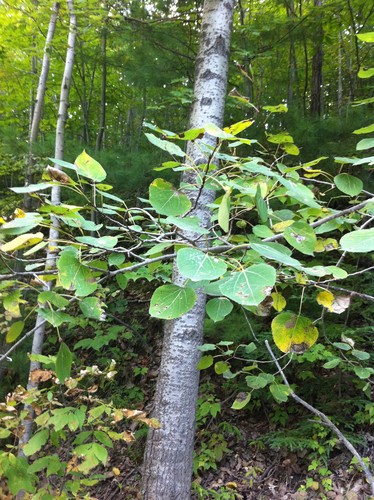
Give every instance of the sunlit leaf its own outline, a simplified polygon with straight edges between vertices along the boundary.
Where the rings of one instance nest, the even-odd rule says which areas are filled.
[[[11,241],[4,244],[0,246],[0,250],[7,253],[24,248],[35,245],[42,241],[44,236],[42,232],[34,233],[26,233],[17,237]]]
[[[177,254],[177,266],[182,275],[194,281],[209,280],[213,280],[222,276],[227,271],[227,266],[225,262],[217,257],[209,256],[208,254],[193,248],[181,248]]]
[[[106,173],[102,166],[94,159],[84,151],[76,158],[75,163],[77,173],[82,176],[94,181],[95,182],[102,182],[106,177]]]

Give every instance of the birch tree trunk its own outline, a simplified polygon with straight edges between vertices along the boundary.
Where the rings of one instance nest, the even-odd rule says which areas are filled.
[[[25,177],[25,185],[30,185],[33,181],[33,169],[35,162],[33,155],[34,144],[36,143],[39,131],[43,108],[46,88],[50,64],[50,53],[52,42],[54,36],[58,14],[60,7],[60,2],[55,2],[53,6],[46,39],[42,64],[38,85],[36,97],[33,107],[29,137],[29,145],[28,160]],[[31,197],[26,193],[24,200],[24,205],[27,210],[31,209]]]
[[[316,20],[318,24],[316,31],[316,41],[315,50],[312,61],[312,71],[311,94],[311,100],[310,111],[312,116],[321,116],[323,105],[323,36],[322,17],[319,13]],[[322,7],[322,0],[314,0],[314,5],[317,9]]]
[[[198,290],[196,303],[192,310],[180,318],[165,322],[163,351],[155,398],[155,408],[153,416],[158,419],[161,425],[160,429],[151,429],[148,436],[144,460],[143,481],[143,500],[186,500],[191,498],[191,487],[192,465],[195,429],[195,417],[199,380],[199,374],[196,368],[201,354],[197,348],[203,341],[203,326],[206,298],[205,294]],[[234,0],[205,0],[201,30],[200,47],[196,62],[194,98],[190,119],[190,128],[201,127],[210,122],[222,127],[225,103],[230,41],[234,4]],[[195,215],[200,219],[202,227],[210,228],[210,213],[207,207],[215,198],[215,191],[203,189],[200,198],[194,190],[190,196]],[[187,158],[195,165],[206,163],[207,159],[196,143],[190,143],[187,148]],[[192,169],[184,173],[182,182],[196,185],[196,173]],[[173,282],[180,285],[185,281],[174,264]],[[201,141],[214,147],[217,140],[206,134]],[[196,239],[198,235],[188,234],[189,240]],[[196,246],[203,247],[203,242]]]
[[[68,112],[69,98],[74,60],[75,41],[76,35],[76,16],[74,12],[74,5],[73,0],[67,0],[67,4],[70,20],[68,43],[64,71],[61,88],[56,130],[55,155],[55,159],[63,159],[64,151],[64,135]],[[52,269],[55,265],[56,255],[53,250],[54,242],[59,238],[59,228],[57,219],[52,219],[52,224],[49,233],[49,242],[46,260],[46,270]],[[36,321],[36,329],[34,333],[31,354],[41,354],[43,345],[46,323],[42,316],[38,315]],[[31,436],[34,413],[31,406],[25,404],[25,408],[29,413],[23,422],[24,430],[19,443],[19,454],[23,456],[22,449],[23,445],[27,443]],[[27,387],[28,390],[37,388],[38,384],[32,380],[32,372],[36,369],[40,369],[40,363],[35,361],[31,361],[30,366],[29,379]],[[52,204],[57,205],[60,203],[60,186],[52,186],[51,198]],[[52,287],[52,283],[48,282],[43,289],[48,290]],[[60,168],[57,164],[54,168]]]
[[[101,150],[103,146],[104,137],[106,122],[106,97],[107,75],[107,56],[106,58],[107,50],[107,20],[106,18],[104,27],[102,31],[101,40],[101,67],[102,71],[101,80],[101,98],[100,109],[99,128],[96,141],[96,151]]]

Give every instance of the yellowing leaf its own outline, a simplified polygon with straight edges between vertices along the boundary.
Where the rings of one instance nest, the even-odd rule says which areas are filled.
[[[318,331],[309,318],[295,314],[291,312],[284,312],[275,317],[271,325],[274,342],[281,351],[285,353],[289,352],[293,352],[298,354],[304,352],[314,344],[318,337]]]
[[[278,312],[280,312],[284,309],[286,305],[286,301],[282,294],[278,292],[273,292],[271,295],[273,302],[272,304],[274,309]]]
[[[16,208],[14,212],[14,217],[17,218],[22,218],[26,217],[26,213],[22,210],[20,208]]]
[[[283,232],[287,227],[291,226],[294,222],[293,220],[285,220],[287,221],[282,221],[273,225],[272,230],[278,233],[281,232]]]
[[[43,233],[39,232],[34,234],[32,233],[28,233],[18,236],[9,242],[2,245],[0,248],[3,252],[7,252],[7,253],[24,248],[35,245],[43,240]]]
[[[120,471],[117,467],[113,467],[112,470],[115,476],[119,476],[121,472]]]
[[[323,291],[318,294],[317,299],[318,304],[319,304],[326,308],[333,313],[333,309],[332,305],[334,301],[335,297],[331,292],[327,291]]]
[[[317,239],[314,249],[315,253],[321,253],[321,252],[334,250],[339,248],[339,245],[336,239],[330,238],[326,238],[328,239]]]

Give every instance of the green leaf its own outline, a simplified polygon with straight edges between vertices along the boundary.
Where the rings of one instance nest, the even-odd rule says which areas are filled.
[[[18,194],[32,193],[47,189],[52,187],[53,183],[47,182],[49,183],[29,184],[28,186],[18,187],[13,187],[9,188],[9,189]]]
[[[67,306],[70,302],[68,300],[57,293],[52,291],[44,291],[39,294],[38,299],[39,304],[43,304],[46,302],[48,302],[58,308],[62,308]]]
[[[270,374],[266,373],[260,373],[259,375],[255,376],[250,375],[245,377],[246,382],[248,386],[254,389],[260,389],[266,387],[266,386],[274,381],[274,376]]]
[[[9,314],[12,318],[20,317],[21,315],[19,305],[21,301],[21,291],[19,290],[14,290],[11,292],[6,294],[3,298],[3,306],[4,308]]]
[[[252,228],[253,234],[259,238],[266,238],[274,236],[274,234],[272,230],[268,227],[264,225],[257,225]]]
[[[368,352],[357,350],[352,350],[352,355],[358,359],[362,361],[370,359],[370,355]]]
[[[177,266],[182,275],[194,281],[209,280],[213,280],[219,278],[226,272],[227,266],[224,261],[216,257],[209,256],[208,254],[193,248],[181,248],[177,254]]]
[[[9,329],[6,336],[6,341],[7,343],[11,343],[13,342],[19,337],[23,330],[25,325],[23,321],[18,321],[14,323],[13,322]]]
[[[183,217],[178,217],[170,216],[165,219],[166,223],[174,225],[179,228],[185,231],[189,231],[198,234],[209,234],[208,230],[200,226],[200,221],[197,217],[193,216]]]
[[[341,361],[341,358],[335,358],[323,364],[323,368],[328,369],[332,369],[339,365]]]
[[[299,155],[300,153],[300,151],[298,147],[294,144],[284,143],[286,144],[282,144],[281,146],[287,154],[294,155]]]
[[[356,148],[356,150],[360,151],[363,150],[374,148],[374,138],[366,138],[368,139],[363,139],[357,143]]]
[[[257,188],[255,197],[255,201],[256,207],[258,211],[259,217],[261,222],[266,222],[268,219],[268,208],[262,196],[261,191],[260,185],[257,185]]]
[[[35,488],[34,484],[38,481],[38,477],[34,474],[30,474],[28,470],[28,465],[27,461],[25,457],[15,457],[12,460],[11,465],[7,467],[4,473],[8,480],[7,486],[12,494],[15,496],[18,492],[23,491],[23,490],[31,493],[35,493]]]
[[[94,437],[99,441],[105,446],[109,448],[111,448],[113,447],[113,443],[108,434],[102,431],[94,431]]]
[[[49,438],[49,430],[47,429],[43,429],[32,436],[27,444],[23,447],[23,451],[26,456],[30,456],[32,455],[41,449],[47,442]]]
[[[76,240],[80,242],[81,243],[87,244],[94,247],[100,248],[111,249],[115,247],[115,246],[118,242],[118,237],[110,236],[105,236],[98,238],[93,237],[89,236],[85,236],[81,237],[76,237]]]
[[[291,312],[282,312],[273,319],[271,326],[273,339],[278,348],[285,353],[289,352],[302,353],[313,345],[316,341],[318,337],[318,331],[309,318],[295,314]]]
[[[274,113],[287,113],[288,111],[288,109],[286,105],[282,103],[281,104],[272,106],[263,106],[263,110],[268,111]]]
[[[76,290],[76,296],[88,296],[96,290],[98,285],[93,275],[93,273],[78,260],[78,254],[77,250],[70,247],[62,252],[57,262],[59,280],[64,289],[71,290]]]
[[[119,274],[121,273],[117,274],[116,275],[116,280],[119,286],[122,290],[126,289],[128,283],[128,279],[125,274]]]
[[[76,158],[75,162],[76,170],[79,175],[87,178],[95,182],[102,182],[106,177],[106,173],[102,166],[95,160],[84,151]]]
[[[123,254],[115,253],[111,253],[108,258],[108,264],[111,266],[120,266],[125,260],[125,255]]]
[[[59,327],[62,323],[67,322],[65,323],[70,323],[74,321],[73,317],[61,311],[56,311],[50,308],[39,308],[37,311],[43,318],[55,327]]]
[[[151,183],[149,190],[149,196],[150,202],[154,209],[161,215],[174,216],[184,215],[191,207],[191,203],[187,196],[174,188],[172,184],[162,179],[158,178]]]
[[[228,232],[229,230],[230,208],[230,192],[226,192],[222,198],[218,211],[218,222],[220,226],[224,232]]]
[[[363,182],[358,178],[345,173],[343,173],[334,177],[334,182],[337,188],[342,192],[351,196],[356,196],[362,191],[363,187]]]
[[[233,403],[231,407],[231,409],[237,410],[241,410],[242,409],[248,404],[251,399],[251,392],[247,392],[249,393],[239,393],[237,397]]]
[[[374,124],[371,124],[371,125],[357,129],[352,132],[355,134],[363,134],[370,133],[374,132]]]
[[[92,446],[92,450],[98,460],[104,465],[107,463],[108,457],[108,452],[106,448],[100,444],[98,443],[93,443]]]
[[[333,346],[343,350],[346,351],[350,350],[352,348],[349,344],[341,342],[335,342],[334,341]]]
[[[294,267],[298,269],[301,268],[301,264],[299,261],[280,251],[278,249],[280,245],[278,247],[274,246],[270,243],[265,244],[261,243],[252,243],[251,248],[256,251],[259,255],[282,264],[289,266]]]
[[[370,252],[374,250],[374,228],[370,229],[365,229],[354,231],[343,236],[340,240],[340,245],[343,251],[358,253],[365,253]]]
[[[228,370],[230,369],[230,365],[227,363],[223,361],[219,361],[215,363],[214,368],[216,374],[220,375],[224,373]]]
[[[177,145],[171,142],[163,140],[160,139],[153,134],[149,133],[145,133],[145,135],[150,142],[162,150],[165,151],[174,156],[184,157],[185,156],[185,152]]]
[[[370,68],[364,69],[366,68],[361,67],[358,73],[358,77],[361,78],[365,79],[374,76],[374,68]]]
[[[63,342],[61,342],[59,350],[56,359],[56,374],[61,383],[64,383],[66,378],[70,377],[72,362],[72,354],[67,345]]]
[[[211,351],[209,350],[214,350],[216,349],[216,345],[214,344],[204,344],[198,347],[198,349],[202,352]]]
[[[279,179],[282,184],[287,188],[287,194],[298,201],[302,204],[306,205],[313,208],[320,208],[320,205],[315,201],[313,192],[306,186],[300,184],[296,184],[295,182],[284,179],[283,181]]]
[[[288,399],[289,394],[291,393],[291,389],[287,386],[283,384],[271,384],[269,388],[271,393],[276,401],[279,403],[286,402]]]
[[[94,297],[87,297],[79,302],[79,306],[82,312],[86,317],[99,320],[103,317],[104,313],[103,304],[98,298]]]
[[[284,237],[288,243],[294,247],[297,250],[304,254],[310,255],[314,255],[314,249],[317,239],[312,227],[307,223],[302,221],[298,221],[287,227],[284,232]]]
[[[274,268],[266,264],[257,264],[259,265],[254,265],[243,271],[231,273],[231,276],[220,285],[219,288],[222,294],[236,302],[242,305],[253,305],[255,306],[262,302],[270,293],[275,283],[276,273]]]
[[[196,294],[193,289],[180,287],[172,284],[170,285],[164,285],[156,289],[152,296],[149,311],[150,315],[162,319],[175,319],[185,314],[194,306],[196,299]]]
[[[371,377],[374,372],[374,369],[372,368],[354,367],[354,371],[357,376],[361,379],[367,379],[367,378]]]
[[[267,140],[272,143],[277,144],[285,144],[287,143],[292,144],[294,141],[291,135],[287,132],[281,132],[283,133],[275,134],[268,134],[267,136]]]
[[[213,365],[214,359],[212,355],[208,355],[206,356],[202,356],[198,364],[197,369],[200,370],[208,368]]]
[[[359,40],[370,43],[374,43],[374,32],[367,32],[365,33],[360,33],[356,35]]]
[[[206,310],[209,317],[215,322],[221,321],[231,312],[233,308],[233,304],[226,298],[221,297],[209,300],[206,306]]]

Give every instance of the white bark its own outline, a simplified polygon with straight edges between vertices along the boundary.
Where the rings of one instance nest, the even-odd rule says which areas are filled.
[[[30,142],[29,146],[31,147],[36,142],[39,130],[43,107],[46,87],[50,64],[50,53],[52,42],[54,36],[57,19],[60,6],[60,2],[55,2],[53,6],[49,25],[45,43],[41,72],[39,78],[38,86],[34,108],[29,140]]]
[[[73,0],[67,0],[70,21],[68,41],[68,45],[62,82],[56,130],[55,159],[63,159],[64,151],[64,134],[68,113],[69,94],[73,69],[76,31],[76,16],[74,12],[74,5]],[[46,323],[42,317],[38,315],[36,321],[36,329],[34,333],[31,354],[41,354],[43,346]],[[46,270],[53,268],[55,264],[56,255],[53,251],[54,242],[58,239],[59,234],[58,221],[52,219],[52,225],[49,232],[49,248],[46,259]],[[29,411],[28,418],[23,421],[24,431],[19,443],[19,454],[22,455],[22,448],[29,440],[31,436],[34,412],[31,406],[25,404],[25,409]],[[38,388],[38,384],[30,380],[30,377],[33,370],[40,368],[40,363],[36,361],[31,361],[30,366],[29,379],[27,390]],[[60,186],[52,186],[51,200],[54,205],[60,204]],[[52,285],[50,282],[45,286],[45,290],[49,290]],[[57,164],[55,168],[60,168]]]
[[[58,14],[60,7],[60,2],[55,2],[53,6],[45,44],[42,64],[35,101],[31,107],[31,115],[29,138],[29,148],[28,161],[25,178],[25,185],[28,185],[32,183],[33,171],[34,164],[33,151],[34,144],[36,143],[39,131],[43,108],[46,88],[50,64],[50,53],[52,42],[54,36]],[[26,193],[24,201],[25,206],[27,209],[31,209],[31,197]]]
[[[202,344],[206,296],[201,291],[197,291],[197,300],[193,309],[179,319],[165,322],[165,334],[160,371],[157,383],[154,416],[161,422],[161,429],[150,430],[147,441],[144,463],[143,480],[143,500],[186,500],[190,498],[193,450],[195,429],[195,416],[199,379],[199,374],[196,368],[200,355],[197,347]],[[222,127],[226,93],[230,39],[234,4],[234,0],[205,0],[201,31],[200,48],[196,63],[194,99],[190,120],[190,127],[201,127],[208,123],[213,123]],[[193,215],[198,216],[203,226],[209,228],[211,215],[207,206],[215,197],[214,191],[204,190],[197,202]],[[206,163],[207,159],[201,152],[197,143],[190,143],[187,148],[188,156],[195,165]],[[174,265],[173,283],[182,284],[184,280]],[[196,178],[192,171],[183,176],[183,182],[196,183]],[[214,146],[216,142],[214,138],[206,135],[201,142]],[[190,196],[194,206],[197,191]]]

